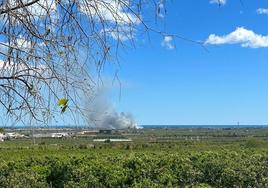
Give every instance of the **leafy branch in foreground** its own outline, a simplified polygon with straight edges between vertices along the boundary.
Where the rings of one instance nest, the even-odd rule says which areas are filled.
[[[7,113],[18,120],[25,116],[29,115],[38,121],[44,121],[53,114],[58,112],[56,101],[60,100],[62,95],[68,97],[68,107],[81,114],[83,111],[79,102],[84,94],[89,97],[97,83],[94,80],[100,76],[102,68],[107,60],[116,55],[119,47],[125,45],[126,43],[133,44],[136,33],[142,30],[149,31],[150,29],[142,19],[143,7],[158,7],[162,7],[164,0],[157,3],[150,1],[104,0],[34,0],[30,1],[22,0],[9,0],[0,2],[0,103]],[[67,105],[62,107],[61,112],[66,111]],[[157,12],[161,13],[158,8]]]

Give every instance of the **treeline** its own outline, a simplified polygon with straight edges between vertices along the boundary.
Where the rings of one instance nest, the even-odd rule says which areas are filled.
[[[198,152],[181,153],[175,152],[149,152],[143,153],[139,152],[115,154],[111,151],[105,154],[96,153],[73,155],[61,157],[44,156],[27,158],[28,159],[4,160],[0,161],[0,188],[11,187],[32,187],[36,188],[40,187],[55,187],[59,188],[64,187],[68,188],[75,187],[147,187],[230,187],[268,187],[268,155],[264,153],[257,154],[249,151],[241,152],[228,151]]]

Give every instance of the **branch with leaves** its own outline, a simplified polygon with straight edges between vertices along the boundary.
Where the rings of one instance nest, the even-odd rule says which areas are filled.
[[[100,77],[102,68],[106,62],[116,55],[118,49],[128,41],[133,41],[137,31],[143,28],[148,31],[150,27],[142,20],[143,6],[148,5],[159,6],[151,1],[103,0],[34,0],[30,1],[22,0],[7,0],[0,3],[0,105],[6,110],[9,115],[14,116],[19,120],[22,113],[27,114],[35,119],[39,121],[43,121],[56,111],[63,113],[68,109],[76,111],[83,115],[83,110],[80,104],[81,96],[89,96],[96,85],[96,80]],[[57,100],[61,109],[58,111]],[[154,7],[153,10],[158,10],[156,13],[160,10]]]

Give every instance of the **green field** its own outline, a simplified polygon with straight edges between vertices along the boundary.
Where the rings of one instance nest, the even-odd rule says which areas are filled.
[[[34,145],[32,139],[24,139],[8,140],[0,143],[0,187],[261,187],[268,187],[268,129],[145,129],[141,130],[131,130],[124,132],[124,136],[131,138],[134,142],[115,142],[97,143],[92,141],[92,137],[79,137],[64,139],[36,139]]]

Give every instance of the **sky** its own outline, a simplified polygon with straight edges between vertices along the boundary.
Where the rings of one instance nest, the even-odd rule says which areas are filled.
[[[203,42],[204,46],[175,37],[171,36],[164,37],[153,32],[148,35],[137,35],[135,39],[135,47],[126,49],[120,51],[120,67],[118,75],[122,84],[121,90],[117,87],[112,88],[109,95],[111,102],[117,110],[132,113],[138,124],[177,125],[230,125],[234,124],[261,125],[268,124],[268,4],[268,0],[253,0],[241,1],[221,0],[221,7],[215,1],[203,0],[185,0],[175,1],[167,0],[165,6],[167,10],[167,15],[161,15],[156,24],[152,22],[154,27],[159,27],[162,31],[196,41]]]
[[[112,116],[125,119],[125,115],[121,116],[119,112],[125,112],[128,119],[130,113],[139,125],[236,125],[239,121],[240,125],[268,125],[268,26],[268,0],[156,0],[160,11],[156,14],[155,9],[143,5],[143,13],[140,20],[120,4],[113,0],[102,0],[106,3],[93,6],[98,6],[100,17],[108,24],[105,30],[113,44],[119,38],[122,42],[117,55],[119,66],[114,65],[114,58],[109,59],[104,66],[103,72],[104,88],[100,89],[100,95],[104,95],[107,99],[107,111],[111,111]],[[75,124],[68,112],[60,115],[64,120],[52,120],[51,124]],[[152,28],[165,34],[165,36],[153,31],[145,32],[142,26],[142,21]],[[122,86],[118,88],[118,83],[112,84],[116,73]],[[94,10],[90,10],[96,22],[100,20]],[[32,6],[31,11],[43,13],[37,9],[43,6]],[[81,6],[78,8],[87,20],[85,9]],[[130,22],[135,29],[130,31],[129,26]],[[116,15],[111,13],[110,9],[116,11]],[[54,0],[48,0],[52,5]],[[107,9],[107,5],[112,6]],[[117,30],[113,30],[114,25]],[[100,33],[104,33],[101,28]]]

